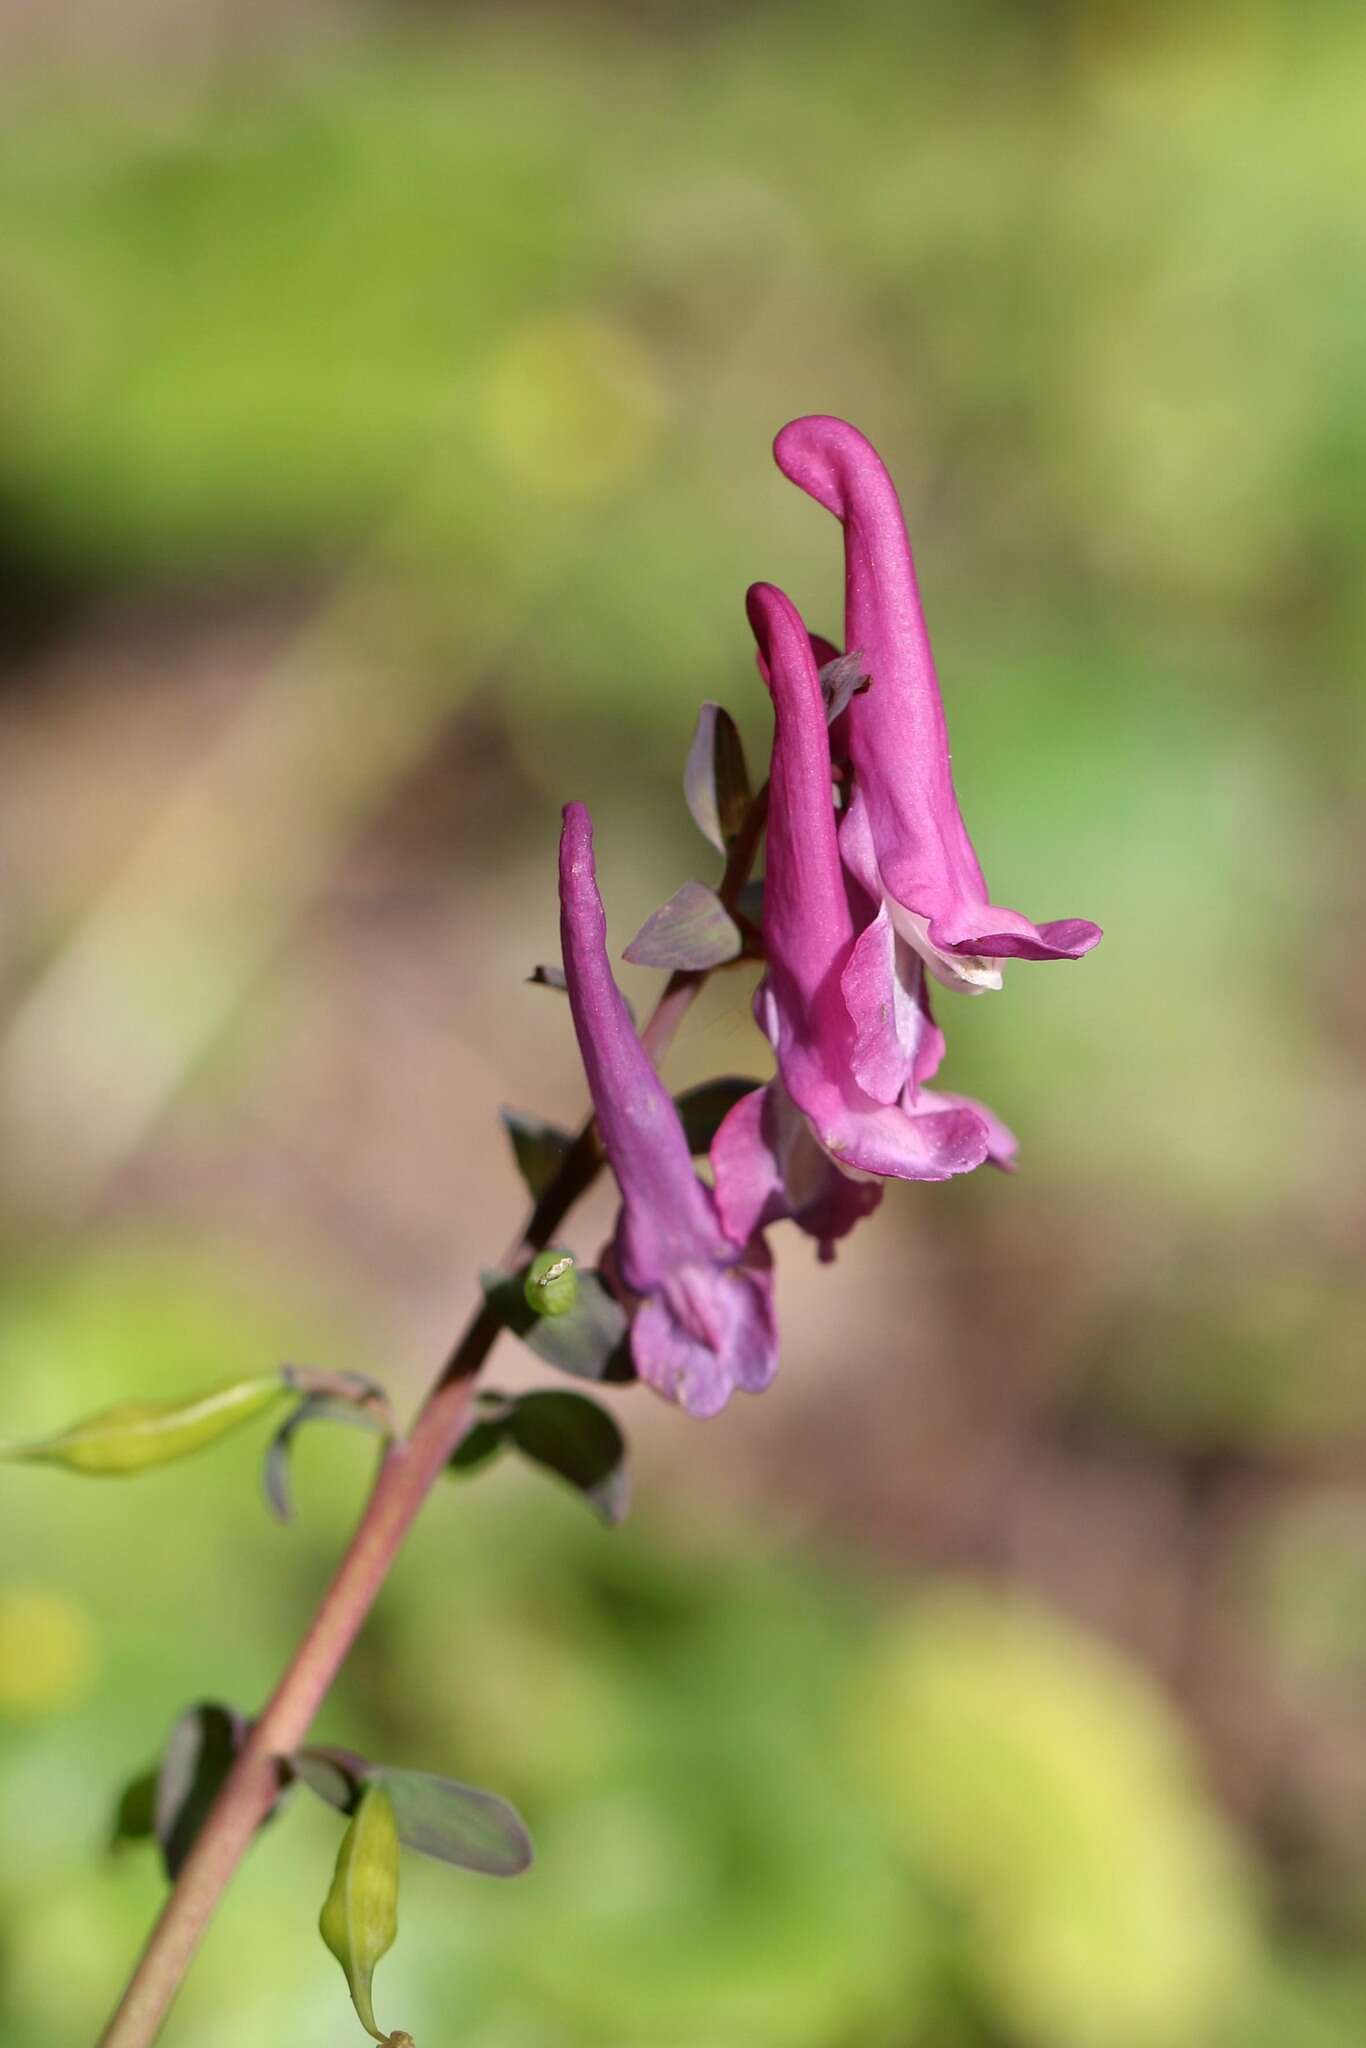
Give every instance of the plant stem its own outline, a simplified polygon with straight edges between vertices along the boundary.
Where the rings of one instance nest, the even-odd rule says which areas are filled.
[[[154,2042],[221,1897],[281,1788],[281,1759],[299,1748],[387,1578],[410,1527],[466,1430],[477,1379],[502,1326],[483,1302],[471,1316],[434,1383],[406,1441],[389,1445],[355,1532],[307,1632],[259,1717],[196,1838],[98,2048],[147,2048]],[[570,1209],[591,1185],[603,1160],[590,1116],[503,1262],[510,1267],[545,1248]],[[682,971],[672,974],[641,1036],[657,1064],[708,975]],[[720,895],[732,904],[752,866],[764,820],[766,789],[753,801],[741,832],[730,849]]]

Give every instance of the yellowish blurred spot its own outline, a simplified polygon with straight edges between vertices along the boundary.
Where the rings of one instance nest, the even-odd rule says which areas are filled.
[[[74,1706],[86,1695],[98,1665],[95,1630],[85,1610],[60,1592],[39,1586],[0,1588],[0,1715],[13,1720],[41,1719]]]
[[[903,1621],[890,1625],[864,1683],[856,1715],[856,1744],[915,1861],[962,1910],[977,1970],[1020,2039],[1060,2048],[1187,2048],[1210,2039],[1215,2016],[1252,1970],[1256,1945],[1248,1874],[1206,1793],[1176,1718],[1142,1670],[1042,1606],[965,1586],[945,1585],[926,1594]]]
[[[626,328],[594,316],[564,314],[519,328],[492,371],[485,394],[484,425],[494,454],[524,482],[540,492],[584,498],[601,496],[629,482],[655,446],[665,414],[664,392],[655,362],[642,340]]]

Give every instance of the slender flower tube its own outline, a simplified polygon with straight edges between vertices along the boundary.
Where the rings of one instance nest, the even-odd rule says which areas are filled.
[[[746,602],[775,706],[763,922],[768,968],[756,998],[756,1017],[776,1052],[779,1077],[732,1109],[713,1142],[712,1159],[722,1220],[737,1240],[782,1215],[792,1216],[821,1241],[823,1256],[879,1199],[881,1179],[939,1180],[974,1169],[991,1156],[1006,1164],[1014,1143],[989,1112],[960,1098],[932,1095],[920,1085],[937,1064],[943,1046],[925,1005],[920,962],[912,958],[898,997],[902,1014],[894,1020],[890,978],[887,919],[858,933],[840,855],[831,791],[830,743],[818,672],[805,628],[792,602],[772,586],[755,585]],[[887,1099],[872,1093],[861,1075],[874,1068]]]
[[[857,789],[840,833],[845,863],[875,903],[886,902],[891,925],[945,985],[973,992],[1001,986],[1001,958],[1077,959],[1099,943],[1101,928],[1085,920],[1069,919],[1036,925],[1018,912],[993,905],[956,801],[940,694],[900,503],[890,476],[871,445],[854,427],[836,418],[816,414],[789,422],[775,439],[774,456],[784,474],[835,515],[844,527],[846,571],[846,650],[859,652],[872,683],[847,709],[847,738]]]
[[[638,1038],[608,961],[605,918],[595,875],[591,819],[580,803],[564,809],[560,851],[561,932],[568,993],[602,1143],[623,1196],[611,1259],[616,1280],[632,1311],[631,1345],[637,1371],[656,1391],[699,1418],[719,1413],[734,1389],[757,1393],[769,1384],[778,1366],[770,1257],[761,1237],[751,1230],[733,1242],[722,1226],[713,1196],[696,1173],[679,1115]]]

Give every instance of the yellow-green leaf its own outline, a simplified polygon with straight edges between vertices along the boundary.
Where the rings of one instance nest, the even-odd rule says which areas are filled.
[[[399,1840],[392,1803],[381,1784],[371,1782],[364,1790],[342,1842],[332,1885],[319,1918],[322,1939],[344,1969],[355,2008],[364,2026],[379,2043],[390,2043],[394,2038],[378,2028],[373,2011],[371,1986],[374,1967],[392,1945],[397,1933]]]
[[[130,1474],[184,1457],[248,1421],[290,1392],[278,1374],[229,1383],[187,1400],[128,1400],[92,1415],[51,1438],[7,1448],[0,1455],[13,1461],[54,1463],[88,1475],[106,1476]]]

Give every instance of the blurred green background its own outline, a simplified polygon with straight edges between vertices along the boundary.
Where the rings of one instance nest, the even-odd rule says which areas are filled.
[[[400,1943],[377,1977],[380,2015],[439,2048],[1348,2048],[1366,2031],[1366,1393],[1363,725],[1366,457],[1366,18],[1347,0],[995,0],[469,8],[314,0],[4,0],[0,7],[0,1323],[4,1434],[37,1434],[120,1395],[171,1393],[288,1358],[376,1372],[411,1406],[520,1213],[494,1105],[575,1118],[583,1098],[564,1007],[522,978],[555,951],[554,842],[565,797],[592,804],[615,941],[711,856],[686,820],[678,779],[697,701],[715,695],[765,744],[741,595],[765,576],[838,631],[838,533],[770,464],[771,434],[796,412],[843,412],[874,437],[902,486],[943,677],[964,807],[999,902],[1105,924],[1106,944],[1079,968],[1013,968],[1000,999],[942,1002],[951,1084],[985,1096],[1022,1134],[1020,1175],[895,1192],[830,1273],[779,1241],[786,1360],[774,1391],[703,1427],[628,1393],[638,1504],[613,1535],[547,1481],[508,1466],[433,1501],[320,1725],[324,1737],[501,1790],[527,1813],[541,1857],[513,1886],[407,1860]],[[162,1893],[149,1852],[105,1853],[116,1795],[195,1697],[259,1703],[307,1617],[365,1488],[367,1444],[322,1430],[300,1444],[297,1527],[266,1520],[250,1441],[119,1488],[16,1468],[0,1484],[0,2038],[14,2048],[90,2041]],[[314,1924],[338,1842],[332,1815],[298,1806],[252,1852],[166,2032],[169,2044],[360,2039]],[[673,1080],[763,1069],[743,975],[715,983],[669,1063]],[[591,1255],[611,1215],[598,1197],[570,1234]],[[498,1354],[495,1385],[536,1378],[526,1359]]]

